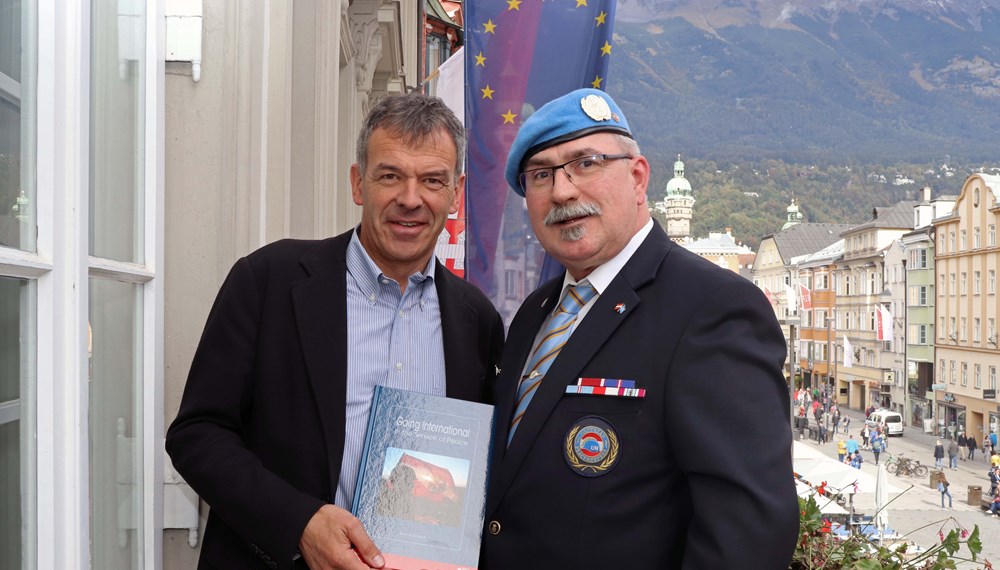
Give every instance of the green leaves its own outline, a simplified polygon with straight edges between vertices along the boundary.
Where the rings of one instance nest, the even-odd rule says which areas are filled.
[[[952,518],[942,520],[939,532],[940,542],[918,553],[911,553],[910,544],[903,542],[886,546],[876,546],[863,536],[854,535],[842,540],[835,537],[831,532],[830,522],[824,518],[813,496],[807,499],[799,498],[800,512],[800,538],[789,570],[948,570],[957,568],[957,562],[976,562],[982,549],[978,526],[973,527],[971,533]],[[983,568],[990,569],[989,563],[983,563]]]

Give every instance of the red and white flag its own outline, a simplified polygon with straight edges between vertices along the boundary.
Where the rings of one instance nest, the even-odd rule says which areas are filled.
[[[807,310],[812,309],[811,293],[809,289],[803,284],[799,284],[800,293],[801,297],[801,304],[802,308]]]
[[[762,289],[770,304],[775,304],[775,301],[773,293],[765,286]]]
[[[846,335],[843,336],[844,342],[843,367],[853,367],[853,347],[851,343]]]

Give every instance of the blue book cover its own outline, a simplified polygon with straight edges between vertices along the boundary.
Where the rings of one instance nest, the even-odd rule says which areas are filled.
[[[469,570],[477,568],[483,524],[488,461],[493,424],[493,406],[378,386],[374,393],[365,443],[353,505],[353,511],[382,552],[388,569]]]

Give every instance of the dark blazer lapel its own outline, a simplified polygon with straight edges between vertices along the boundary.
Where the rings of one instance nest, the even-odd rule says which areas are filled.
[[[517,386],[523,368],[532,348],[537,333],[559,299],[561,292],[562,276],[541,286],[537,295],[530,296],[519,311],[516,320],[524,319],[524,324],[517,322],[517,336],[508,336],[505,344],[500,373],[497,380],[495,420],[495,430],[493,446],[493,456],[496,462],[503,458],[507,450],[507,438],[514,407]],[[511,332],[515,330],[512,323]]]
[[[480,400],[482,387],[477,382],[463,381],[463,377],[474,365],[478,355],[474,352],[479,349],[479,343],[476,311],[468,303],[459,290],[455,288],[452,279],[457,279],[440,263],[436,261],[435,274],[435,284],[438,296],[444,348],[447,397],[475,401]]]
[[[336,490],[340,474],[345,426],[347,367],[346,272],[346,250],[353,231],[324,241],[305,255],[300,261],[310,276],[293,285],[292,294],[295,317],[308,373],[315,397],[324,434],[331,479],[331,494]]]
[[[608,287],[598,298],[549,369],[531,401],[505,454],[493,456],[503,458],[495,475],[497,482],[492,488],[490,509],[494,508],[509,486],[543,426],[564,394],[566,386],[575,382],[592,355],[596,354],[628,316],[639,308],[641,297],[636,291],[653,279],[671,245],[657,224]],[[518,361],[523,366],[527,355],[523,355]],[[625,311],[619,312],[616,308],[622,303]],[[506,444],[506,432],[502,441]]]

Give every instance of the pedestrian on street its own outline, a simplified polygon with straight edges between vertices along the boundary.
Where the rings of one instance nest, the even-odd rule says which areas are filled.
[[[943,461],[945,452],[944,447],[940,439],[939,438],[936,442],[933,454],[935,462],[935,467],[939,469],[943,469]]]
[[[976,438],[971,436],[967,438],[968,456],[968,460],[970,461],[974,460],[974,456],[977,448]]]
[[[1000,484],[1000,473],[998,473],[997,469],[991,467],[988,471],[988,475],[990,482],[990,488],[988,494],[992,496],[997,496],[998,484]]]
[[[949,467],[953,469],[953,470],[957,470],[958,460],[959,445],[955,439],[950,439],[948,443],[947,450],[949,463]]]
[[[882,449],[882,442],[881,440],[882,436],[877,429],[872,435],[871,444],[871,449],[873,453],[875,459],[875,463],[876,467],[879,463],[879,459]]]
[[[855,439],[853,435],[849,435],[849,438],[846,442],[846,451],[849,458],[853,456],[857,452],[859,448],[858,443]]]
[[[863,444],[862,445],[863,449],[869,449],[870,430],[867,424],[863,428],[861,434]]]
[[[848,435],[849,426],[851,422],[851,420],[850,416],[845,415],[843,418],[843,423],[844,435]]]
[[[850,466],[860,470],[863,462],[863,458],[860,451],[856,451],[852,457],[850,462]]]
[[[998,517],[998,511],[1000,511],[1000,495],[994,496],[994,498],[989,508],[988,514],[994,517]]]
[[[837,442],[837,447],[838,461],[843,463],[845,458],[847,454],[847,445],[845,439],[839,439]]]
[[[990,458],[992,454],[992,446],[991,441],[988,435],[984,436],[983,443],[982,443],[984,458],[987,463],[990,463]]]
[[[948,498],[948,508],[953,508],[952,497],[948,488],[950,484],[947,479],[943,471],[938,473],[938,484],[937,486],[938,490],[941,494],[941,507],[944,508],[944,499],[946,495]]]
[[[964,433],[959,434],[957,443],[958,447],[958,453],[960,461],[965,461],[966,459],[965,455],[966,455],[968,448],[968,439]]]
[[[824,411],[822,406],[816,405],[813,409],[814,418],[816,422],[816,440],[817,444],[824,443],[823,439],[824,435],[823,431]]]

